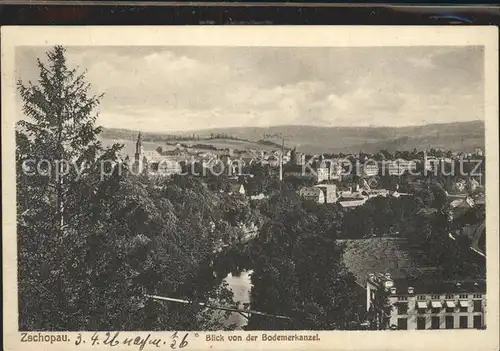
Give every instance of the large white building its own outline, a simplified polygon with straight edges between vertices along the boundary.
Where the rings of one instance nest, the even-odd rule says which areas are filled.
[[[393,279],[389,273],[370,273],[366,284],[367,304],[367,310],[378,310],[381,306],[376,306],[377,296],[382,291],[388,294],[389,312],[387,326],[392,329],[404,330],[445,329],[480,329],[485,327],[485,300],[486,288],[484,280],[480,279],[475,280],[435,281],[429,282],[424,280],[410,281],[406,279]]]

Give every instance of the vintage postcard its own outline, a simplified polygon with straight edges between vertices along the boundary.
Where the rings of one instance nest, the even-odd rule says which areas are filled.
[[[498,29],[493,27],[262,27],[258,26],[128,27],[2,27],[2,93],[3,301],[5,350],[350,350],[499,350],[498,132]]]

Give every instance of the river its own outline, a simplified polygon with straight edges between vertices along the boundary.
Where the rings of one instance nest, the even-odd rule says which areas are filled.
[[[223,280],[228,283],[230,289],[234,295],[234,300],[240,302],[239,309],[243,308],[243,303],[250,303],[250,294],[252,286],[250,276],[252,272],[251,270],[249,271],[242,271],[239,276],[234,276],[229,272],[228,276]],[[236,330],[241,330],[243,326],[245,326],[248,320],[239,313],[233,312],[230,316],[225,322],[225,325],[236,324]]]

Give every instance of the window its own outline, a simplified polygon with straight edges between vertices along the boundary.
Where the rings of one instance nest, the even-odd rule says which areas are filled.
[[[428,306],[426,301],[417,301],[416,306],[417,312],[418,314],[422,314],[426,313]]]
[[[417,295],[417,300],[426,300],[426,296],[424,295],[419,295],[418,297]]]
[[[465,313],[463,312],[468,312],[468,301],[460,301],[460,312]]]
[[[456,302],[453,300],[447,300],[446,302],[445,300],[446,312],[449,313],[453,313],[455,310],[456,306]]]
[[[465,329],[468,328],[468,316],[460,316],[459,319],[459,324],[461,329]]]
[[[452,294],[447,294],[446,297],[446,299],[451,299],[449,300],[454,299],[454,295]]]
[[[426,321],[425,317],[417,317],[417,329],[420,330],[424,330],[426,326]]]
[[[436,316],[432,316],[434,317],[431,317],[431,329],[439,329],[440,325],[440,318]]]
[[[402,315],[407,314],[408,310],[408,303],[398,303],[397,305],[397,309],[398,315]]]
[[[478,316],[474,316],[473,319],[473,326],[474,328],[478,329],[482,328],[482,319],[480,315]]]
[[[476,298],[481,299],[482,297],[482,295],[480,294],[473,294],[473,298]]]
[[[407,299],[407,296],[399,296],[398,299],[398,301],[407,301],[408,297]]]
[[[398,325],[397,323],[398,330],[407,330],[407,318],[398,318],[398,323],[397,321]]]
[[[468,295],[466,294],[460,294],[459,297],[461,299],[467,299],[468,297]]]
[[[482,301],[480,300],[474,300],[473,303],[473,311],[476,312],[482,312]]]
[[[453,329],[454,327],[454,316],[446,316],[445,319],[445,323],[446,329]]]
[[[438,299],[440,299],[440,295],[433,295],[432,294],[431,299],[437,300]]]
[[[441,308],[439,308],[433,307],[431,310],[431,311],[433,314],[437,314],[441,312]]]

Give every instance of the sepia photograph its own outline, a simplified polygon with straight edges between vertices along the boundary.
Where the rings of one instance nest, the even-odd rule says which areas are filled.
[[[498,265],[498,90],[488,93],[487,47],[479,41],[460,44],[380,44],[302,45],[200,44],[187,40],[183,45],[119,40],[113,43],[91,44],[96,32],[78,43],[56,40],[12,46],[9,81],[2,66],[2,86],[8,85],[9,95],[3,91],[2,102],[12,103],[8,116],[2,110],[2,125],[10,124],[12,146],[2,143],[3,155],[10,148],[7,185],[13,203],[10,231],[4,229],[3,240],[8,240],[14,257],[8,263],[13,286],[13,321],[20,340],[74,347],[87,342],[87,346],[128,344],[118,332],[174,332],[172,348],[184,346],[194,334],[206,348],[233,340],[243,342],[256,332],[260,343],[281,342],[310,342],[326,341],[324,331],[362,332],[366,339],[381,333],[388,337],[412,330],[450,339],[450,330],[476,331],[475,338],[498,327],[498,271],[491,273]],[[159,349],[161,345],[144,340],[127,342],[142,348]],[[88,339],[69,332],[94,332]],[[359,349],[352,339],[345,349]]]

